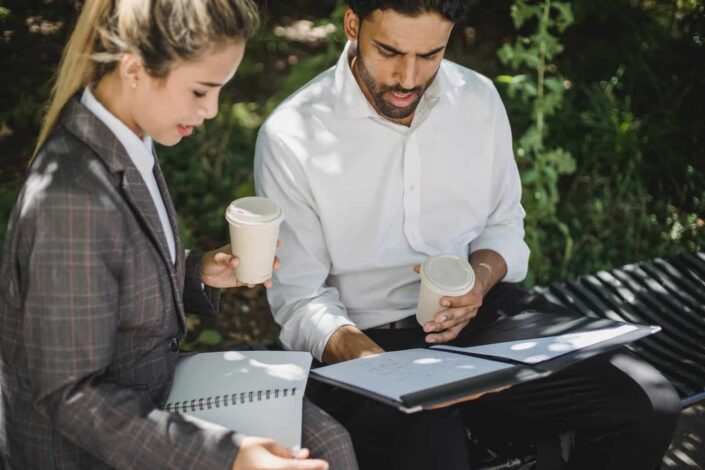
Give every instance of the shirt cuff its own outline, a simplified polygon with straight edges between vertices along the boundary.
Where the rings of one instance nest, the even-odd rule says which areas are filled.
[[[337,306],[320,306],[317,312],[305,311],[297,311],[298,321],[285,322],[280,333],[280,339],[286,350],[298,350],[309,351],[315,359],[321,362],[326,345],[333,333],[341,327],[349,325],[356,326],[342,311],[338,312]]]
[[[323,363],[323,354],[326,346],[332,335],[340,328],[344,326],[355,326],[355,324],[350,320],[344,317],[336,317],[334,322],[331,322],[334,326],[322,336],[320,340],[315,343],[312,349],[312,354],[319,362]]]
[[[491,227],[487,229],[470,244],[470,253],[484,249],[488,249],[497,252],[504,260],[507,266],[507,272],[502,281],[507,282],[520,282],[526,277],[528,270],[528,264],[530,249],[521,236],[511,231],[508,231],[506,227]]]

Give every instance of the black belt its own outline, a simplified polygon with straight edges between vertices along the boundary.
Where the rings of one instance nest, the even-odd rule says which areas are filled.
[[[389,329],[393,330],[398,329],[404,329],[419,328],[420,326],[417,320],[415,315],[413,315],[402,319],[381,325],[370,328],[373,329]]]

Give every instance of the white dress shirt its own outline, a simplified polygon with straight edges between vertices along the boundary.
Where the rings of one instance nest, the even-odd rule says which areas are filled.
[[[125,149],[129,157],[141,175],[149,191],[159,216],[163,232],[165,234],[172,262],[175,263],[175,241],[174,236],[161,193],[160,192],[153,171],[155,161],[152,140],[148,135],[141,139],[121,121],[106,109],[94,96],[87,86],[81,96],[81,103],[108,127]]]
[[[273,287],[267,291],[275,319],[282,327],[280,338],[285,348],[310,351],[319,361],[329,338],[340,326],[354,324],[363,330],[415,314],[421,278],[411,269],[432,254],[451,253],[464,257],[479,249],[493,249],[503,257],[509,269],[503,281],[521,281],[527,273],[529,251],[524,235],[520,180],[512,149],[511,129],[501,100],[491,81],[475,72],[446,60],[421,100],[410,127],[395,124],[378,115],[362,93],[348,64],[348,43],[336,66],[322,73],[279,106],[261,128],[256,146],[255,175],[257,193],[273,200],[284,209],[285,221],[281,228],[281,270],[273,275]]]

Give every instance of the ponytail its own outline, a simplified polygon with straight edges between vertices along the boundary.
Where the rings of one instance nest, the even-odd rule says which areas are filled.
[[[162,78],[167,76],[172,66],[180,61],[192,60],[215,43],[236,38],[247,39],[253,35],[260,20],[253,0],[85,0],[75,28],[64,50],[46,113],[32,159],[37,154],[56,124],[63,108],[73,95],[112,70],[124,54],[129,52],[140,55],[149,76]]]
[[[56,124],[62,109],[73,95],[90,83],[94,76],[96,65],[92,57],[99,28],[106,23],[111,11],[113,2],[109,0],[87,0],[84,4],[76,25],[63,52],[56,80],[52,90],[48,108],[44,118],[38,140],[32,158],[34,158]]]

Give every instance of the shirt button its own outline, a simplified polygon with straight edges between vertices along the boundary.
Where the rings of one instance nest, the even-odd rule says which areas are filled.
[[[179,339],[177,338],[172,338],[169,344],[169,347],[172,352],[177,352],[179,351],[180,343]]]

